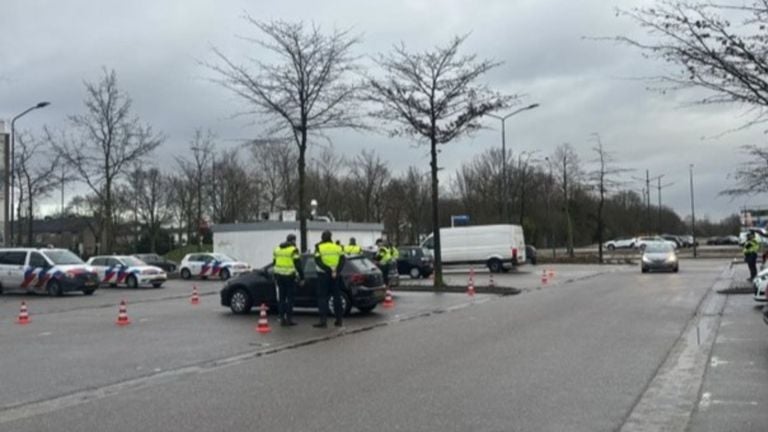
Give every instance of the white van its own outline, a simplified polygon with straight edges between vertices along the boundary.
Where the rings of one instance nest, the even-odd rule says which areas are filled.
[[[87,295],[91,295],[98,287],[98,277],[91,267],[87,265],[76,255],[66,249],[8,248],[1,248],[0,253],[0,293],[19,291],[29,293],[48,293],[49,295],[60,296],[67,292],[80,291]]]
[[[521,225],[485,225],[464,227],[440,228],[441,246],[441,258],[443,264],[477,264],[486,265],[491,272],[500,272],[504,270],[514,268],[526,262],[524,233]],[[431,235],[422,242],[421,246],[431,251],[434,249],[434,243],[433,236]]]

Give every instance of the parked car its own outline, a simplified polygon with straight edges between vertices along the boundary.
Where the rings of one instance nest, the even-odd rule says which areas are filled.
[[[60,296],[67,292],[80,291],[86,295],[92,295],[98,287],[98,275],[76,255],[65,249],[9,248],[2,248],[0,252],[0,293],[6,293],[16,291],[41,294],[46,293],[53,296]]]
[[[536,265],[537,263],[537,249],[532,245],[526,245],[526,260],[532,265]]]
[[[157,254],[151,253],[145,254],[138,254],[132,255],[139,259],[147,264],[151,266],[159,267],[168,273],[173,273],[177,271],[178,265],[177,263],[168,259]]]
[[[521,226],[508,224],[501,225],[484,225],[448,228],[440,228],[441,246],[441,258],[443,264],[475,264],[486,265],[491,272],[499,272],[515,268],[526,263],[524,234]],[[434,251],[434,240],[431,234],[422,242],[421,246],[431,251]]]
[[[621,249],[634,248],[636,243],[636,238],[623,238],[619,239],[611,240],[605,243],[604,247],[609,250]]]
[[[674,248],[669,242],[664,241],[660,242],[648,242],[644,244],[641,260],[641,269],[642,273],[646,273],[650,271],[668,271],[679,272],[679,266],[678,258]]]
[[[683,241],[683,247],[689,248],[694,246],[694,242],[696,246],[700,245],[698,241],[694,241],[694,237],[691,235],[684,235],[680,237]]]
[[[739,238],[736,236],[730,235],[732,236],[723,236],[711,238],[707,241],[707,245],[739,245]]]
[[[399,256],[397,260],[397,272],[401,275],[409,275],[412,279],[427,278],[434,270],[432,256],[424,249],[419,246],[403,246],[398,248],[399,252]]]
[[[764,264],[764,267],[757,275],[752,281],[754,289],[753,297],[755,301],[760,302],[768,302],[768,296],[766,292],[768,288],[768,269],[766,269]]]
[[[680,248],[684,247],[684,243],[680,236],[669,234],[662,234],[660,237],[665,240],[675,243],[675,248]]]
[[[226,280],[233,276],[250,271],[251,268],[249,264],[239,261],[224,254],[216,253],[192,253],[185,256],[179,265],[180,276],[184,279],[189,279],[193,277],[198,277],[204,279],[215,277]]]
[[[152,286],[159,289],[167,279],[167,275],[164,270],[158,267],[148,265],[139,259],[132,256],[110,255],[104,256],[94,256],[89,259],[88,263],[99,276],[100,283],[112,286],[125,286],[129,288],[137,288],[141,286]]]
[[[342,307],[346,316],[353,307],[365,313],[370,312],[384,299],[386,292],[381,272],[371,260],[361,255],[347,258],[340,273],[342,278]],[[272,309],[277,308],[277,297],[271,264],[263,268],[242,274],[229,280],[220,291],[221,305],[230,308],[233,313],[240,314],[248,313],[253,307],[263,303]],[[297,287],[294,306],[304,308],[317,308],[316,288],[319,278],[313,255],[305,254],[301,258],[306,283]],[[329,308],[333,310],[332,298],[329,298]]]
[[[652,243],[666,243],[674,248],[677,248],[677,243],[673,241],[667,240],[659,236],[645,236],[641,237],[637,237],[636,244],[635,242],[635,247],[641,250],[645,248],[647,244]]]

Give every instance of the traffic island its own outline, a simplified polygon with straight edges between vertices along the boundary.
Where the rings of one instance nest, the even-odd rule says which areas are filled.
[[[436,290],[432,285],[405,284],[401,283],[399,286],[394,288],[393,291],[416,292],[454,293],[467,293],[467,286],[451,285],[445,285]],[[487,286],[478,285],[474,286],[476,294],[489,294],[505,296],[521,294],[522,290],[513,287],[493,286],[485,285]]]

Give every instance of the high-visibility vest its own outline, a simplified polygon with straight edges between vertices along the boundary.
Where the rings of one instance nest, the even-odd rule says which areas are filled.
[[[390,251],[389,248],[385,247],[381,247],[380,246],[378,255],[379,257],[379,261],[382,265],[386,265],[387,264],[392,260],[392,256]]]
[[[362,248],[358,245],[348,245],[344,247],[344,253],[347,255],[358,255],[362,253]]]
[[[397,248],[393,246],[389,248],[391,249],[390,250],[391,260],[396,261],[399,257],[399,252]]]
[[[744,246],[743,252],[744,254],[748,254],[757,253],[759,250],[759,246],[758,242],[753,239],[747,241]]]
[[[343,251],[342,247],[332,242],[322,242],[317,244],[316,249],[315,256],[320,258],[321,262],[333,270],[336,270],[340,261]]]
[[[279,275],[290,276],[296,274],[296,270],[294,261],[299,258],[299,251],[294,245],[288,245],[290,246],[282,247],[278,246],[273,253],[275,263],[274,266],[274,273]]]

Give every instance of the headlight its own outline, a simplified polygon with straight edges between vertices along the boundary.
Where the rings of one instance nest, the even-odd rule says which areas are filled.
[[[677,261],[677,257],[674,255],[669,255],[666,261],[670,263],[673,263]]]
[[[642,261],[648,263],[652,262],[651,261],[647,256],[643,255],[642,257]]]

